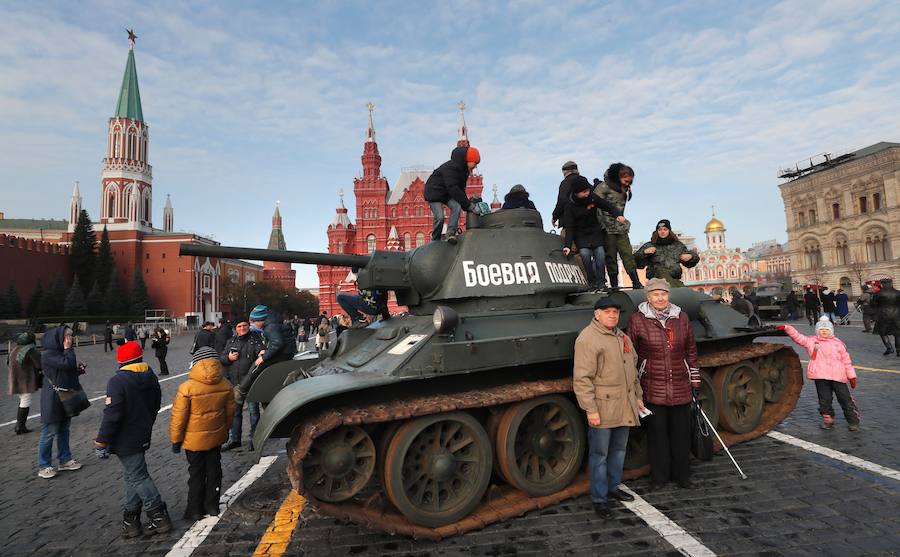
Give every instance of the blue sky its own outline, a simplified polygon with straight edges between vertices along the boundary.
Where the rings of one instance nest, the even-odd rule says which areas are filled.
[[[486,189],[523,183],[549,221],[564,160],[575,159],[587,177],[599,176],[610,163],[621,159],[636,168],[635,197],[628,209],[634,243],[645,240],[658,218],[670,218],[675,228],[701,238],[712,204],[726,225],[728,245],[748,248],[753,241],[787,238],[776,169],[812,155],[900,139],[900,4],[876,0],[787,2],[474,2],[271,2],[141,3],[117,1],[2,4],[0,11],[0,209],[9,217],[66,217],[73,181],[80,180],[85,207],[95,219],[99,212],[100,163],[127,56],[126,26],[137,32],[136,58],[145,118],[150,125],[155,224],[160,227],[166,194],[172,194],[176,228],[208,234],[224,244],[263,247],[267,241],[274,204],[280,199],[288,249],[324,251],[339,189],[350,190],[359,171],[369,100],[376,105],[375,120],[384,173],[392,185],[402,166],[442,164],[456,140],[457,101],[464,98],[471,142],[481,150]],[[317,286],[314,267],[297,266],[299,286]]]

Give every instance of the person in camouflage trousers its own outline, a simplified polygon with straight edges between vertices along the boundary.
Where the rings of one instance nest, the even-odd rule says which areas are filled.
[[[683,287],[684,285],[681,280],[682,272],[682,267],[691,268],[699,264],[699,255],[689,250],[677,237],[672,231],[670,221],[664,218],[658,222],[650,241],[642,245],[634,254],[635,263],[638,269],[647,268],[646,275],[647,280],[654,278],[665,279],[673,287]]]
[[[605,247],[605,262],[611,288],[618,288],[618,267],[617,256],[621,258],[623,266],[630,279],[634,289],[641,289],[642,285],[637,274],[629,236],[630,220],[620,223],[608,213],[598,211],[598,217],[606,230]],[[631,185],[634,179],[634,172],[632,168],[620,162],[611,165],[604,174],[604,182],[595,179],[595,186],[594,193],[603,199],[617,207],[624,214],[625,206],[632,196]]]

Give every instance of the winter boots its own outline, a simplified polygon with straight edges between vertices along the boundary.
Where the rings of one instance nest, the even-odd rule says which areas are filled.
[[[632,283],[632,288],[636,290],[637,289],[643,289],[643,287],[636,271],[628,272],[628,275]]]
[[[124,538],[134,538],[142,535],[142,529],[140,521],[140,510],[135,512],[125,511],[123,515],[122,532]]]
[[[824,430],[829,430],[833,429],[834,424],[834,420],[833,416],[827,415],[823,415],[823,423],[819,427]]]
[[[162,505],[148,512],[148,517],[150,520],[144,527],[145,533],[150,534],[158,533],[163,534],[168,532],[171,530],[172,526],[171,520],[168,514],[166,506],[164,502]]]
[[[26,427],[26,423],[28,415],[30,408],[23,408],[19,407],[17,410],[17,417],[15,429],[15,433],[18,435],[28,433],[32,431]]]

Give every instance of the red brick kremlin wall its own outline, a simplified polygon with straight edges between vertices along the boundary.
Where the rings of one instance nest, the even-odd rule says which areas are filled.
[[[14,281],[23,306],[27,303],[38,281],[43,282],[45,286],[59,275],[65,278],[68,287],[70,278],[71,266],[69,248],[55,243],[43,242],[0,233],[0,291],[5,292],[10,283]]]

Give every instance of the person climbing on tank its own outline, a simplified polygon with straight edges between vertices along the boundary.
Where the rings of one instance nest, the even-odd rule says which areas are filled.
[[[649,242],[642,245],[634,254],[635,264],[638,269],[647,268],[646,275],[648,280],[652,278],[661,278],[667,280],[672,287],[684,287],[684,283],[680,280],[683,272],[681,267],[691,268],[699,264],[699,255],[686,247],[672,231],[670,220],[663,219],[658,222]]]
[[[432,241],[440,241],[444,223],[444,206],[450,207],[450,214],[446,238],[449,243],[456,244],[459,232],[459,220],[461,210],[473,210],[477,214],[481,214],[481,208],[477,205],[472,206],[466,195],[466,185],[469,176],[481,161],[480,152],[476,148],[460,146],[453,149],[450,160],[436,168],[426,181],[424,191],[424,198],[429,204],[433,214]]]
[[[258,305],[253,308],[249,317],[251,329],[261,333],[265,342],[265,349],[260,351],[251,369],[238,386],[235,387],[235,404],[241,406],[253,383],[264,369],[276,363],[292,359],[296,351],[296,345],[290,332],[285,330],[285,326],[277,312],[271,311],[266,305]]]
[[[566,204],[570,198],[572,183],[580,176],[577,164],[572,161],[566,161],[562,166],[562,170],[563,178],[559,185],[557,202],[552,213],[552,223],[554,227],[558,227],[563,216]]]
[[[515,184],[505,196],[503,205],[501,206],[501,210],[524,208],[536,210],[536,206],[534,204],[529,198],[529,194],[521,184]]]
[[[803,335],[790,325],[776,325],[777,329],[785,331],[792,340],[807,350],[809,357],[807,369],[807,378],[814,380],[818,397],[819,411],[823,418],[821,429],[832,430],[834,423],[834,413],[832,401],[835,396],[842,409],[850,431],[859,431],[860,415],[855,401],[851,395],[847,384],[855,390],[857,383],[857,376],[845,344],[834,335],[834,326],[827,316],[822,316],[816,324],[816,336]]]
[[[612,218],[620,223],[626,222],[620,211],[616,206],[592,193],[590,184],[584,176],[577,175],[571,182],[571,192],[562,214],[563,240],[563,252],[568,257],[576,248],[580,255],[592,289],[598,290],[606,289],[604,249],[605,235],[602,225],[597,217],[597,211],[603,211],[612,214]]]
[[[637,274],[631,242],[629,237],[630,223],[626,218],[623,224],[607,213],[599,212],[598,216],[606,232],[605,251],[605,261],[611,289],[618,288],[618,260],[619,256],[626,273],[629,277],[634,289],[641,289],[642,285]],[[611,165],[604,174],[604,181],[594,180],[594,193],[616,206],[623,215],[627,203],[632,197],[632,185],[634,178],[634,169],[620,162],[616,162]]]
[[[384,321],[390,319],[387,302],[387,292],[380,289],[360,289],[358,294],[338,293],[336,299],[338,304],[350,317],[351,323],[350,328],[359,328],[367,325],[362,314],[373,316],[380,315]],[[356,283],[359,270],[358,268],[351,268],[350,282]]]

